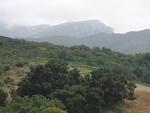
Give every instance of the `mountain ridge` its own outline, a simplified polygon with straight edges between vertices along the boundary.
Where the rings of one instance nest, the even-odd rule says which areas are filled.
[[[77,45],[81,45],[83,44],[92,47],[104,47],[111,48],[112,50],[120,52],[129,54],[133,53],[133,54],[137,53],[141,53],[150,52],[150,30],[148,29],[146,29],[144,30],[132,32],[128,32],[123,34],[117,33],[105,34],[107,33],[100,33],[85,37],[80,38],[65,36],[51,36],[39,38],[25,39],[27,40],[41,42],[49,42],[58,45],[70,46]]]
[[[50,26],[52,25],[46,25],[30,26],[32,27],[25,26],[13,27],[13,29],[9,28],[12,32],[10,32],[0,27],[0,35],[5,36],[7,36],[7,35],[4,35],[8,33],[8,36],[8,37],[17,38],[22,38],[26,40],[32,41],[43,42],[47,42],[52,43],[58,45],[68,46],[81,45],[85,45],[91,47],[104,47],[111,48],[112,50],[120,52],[129,54],[131,53],[135,54],[136,53],[141,53],[150,52],[150,29],[146,29],[138,31],[132,31],[125,33],[114,33],[112,28],[108,26],[107,26],[98,20],[89,20],[85,21],[68,22],[56,25]],[[2,27],[7,26],[4,24],[0,24]]]
[[[0,34],[4,36],[22,38],[37,38],[49,36],[58,36],[56,35],[62,36],[66,36],[81,37],[88,36],[102,32],[107,33],[113,33],[113,28],[107,26],[103,23],[98,20],[87,20],[85,21],[80,21],[68,22],[56,25],[46,25],[28,26],[18,26],[10,27],[8,30],[4,25],[0,26],[3,28],[0,28]]]

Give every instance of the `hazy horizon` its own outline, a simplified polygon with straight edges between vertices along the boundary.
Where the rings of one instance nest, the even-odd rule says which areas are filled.
[[[10,25],[39,25],[44,24],[55,25],[66,22],[75,21],[91,20],[95,19],[99,20],[108,26],[110,26],[115,29],[113,30],[118,33],[122,33],[130,31],[136,31],[144,29],[150,29],[150,12],[147,10],[150,10],[149,3],[150,5],[150,1],[146,0],[117,0],[113,1],[107,0],[58,0],[7,0],[0,0],[0,13],[1,19],[0,17],[0,22],[3,23]]]

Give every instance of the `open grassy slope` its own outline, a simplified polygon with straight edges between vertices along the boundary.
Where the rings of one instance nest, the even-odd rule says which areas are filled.
[[[150,113],[150,87],[148,86],[140,85],[138,84],[136,89],[135,92],[136,96],[136,100],[132,101],[128,101],[125,103],[125,107],[131,111],[131,112],[136,113]]]

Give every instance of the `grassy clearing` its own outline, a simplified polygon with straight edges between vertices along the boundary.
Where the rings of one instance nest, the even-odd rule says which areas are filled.
[[[126,108],[133,112],[134,113],[150,113],[150,87],[148,86],[143,85],[139,84],[138,84],[136,89],[135,92],[136,96],[136,100],[132,101],[126,101],[125,105],[125,109]]]
[[[74,69],[72,68],[77,68],[80,72],[81,75],[85,75],[90,74],[92,70],[96,69],[96,67],[87,65],[79,62],[69,62],[69,70]]]

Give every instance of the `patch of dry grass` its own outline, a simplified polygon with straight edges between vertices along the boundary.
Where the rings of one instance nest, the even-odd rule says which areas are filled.
[[[22,78],[24,78],[25,75],[24,74],[28,72],[29,72],[29,66],[27,65],[24,66],[19,68],[18,67],[14,67],[6,73],[5,74],[1,76],[0,82],[1,84],[1,88],[4,89],[4,90],[7,94],[8,95],[7,100],[8,103],[11,99],[12,92],[13,92],[18,88],[18,84],[19,84]]]
[[[125,107],[129,109],[134,113],[150,113],[150,87],[142,85],[140,85],[138,84],[136,89],[135,92],[136,96],[136,100],[132,101],[126,101],[125,106]]]

